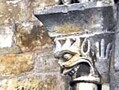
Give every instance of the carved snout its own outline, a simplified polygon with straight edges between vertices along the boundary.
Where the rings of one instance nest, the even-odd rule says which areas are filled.
[[[83,62],[84,66],[86,64],[88,64],[90,68],[90,70],[88,72],[92,73],[90,74],[95,74],[95,70],[90,58],[82,57],[81,58],[79,54],[75,54],[74,56],[69,55],[71,54],[67,54],[65,55],[64,55],[67,60],[65,61],[64,62],[61,58],[59,61],[59,64],[63,71],[61,72],[64,74],[66,74],[74,69],[75,72],[77,72],[79,67],[80,67]]]

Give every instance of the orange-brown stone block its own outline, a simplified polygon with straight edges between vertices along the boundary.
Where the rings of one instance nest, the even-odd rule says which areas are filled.
[[[51,41],[50,37],[49,37],[47,32],[44,28],[44,27],[39,26],[41,25],[34,25],[33,23],[27,22],[28,23],[24,23],[20,25],[18,25],[16,35],[17,39],[16,37],[17,41],[16,39],[17,43],[17,45],[20,47],[23,52],[26,51],[32,51],[38,49],[36,50],[40,49],[47,48],[51,46]]]
[[[13,54],[1,55],[0,58],[0,75],[2,76],[17,75],[21,73],[27,72],[31,70],[33,67],[33,63],[34,63],[32,59],[32,55],[34,54],[30,53],[25,53],[23,54]]]

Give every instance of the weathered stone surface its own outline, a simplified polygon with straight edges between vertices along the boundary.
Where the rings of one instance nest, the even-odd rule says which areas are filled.
[[[58,64],[58,60],[54,58],[53,52],[52,49],[45,49],[47,50],[43,50],[43,52],[38,52],[36,53],[34,58],[36,62],[35,63],[35,67],[34,68],[35,72],[41,72],[39,73],[43,72],[41,73],[45,72],[43,73],[48,72],[60,72],[60,69]]]
[[[12,47],[12,46],[14,42],[14,28],[11,26],[0,26],[0,48],[11,47]]]
[[[39,7],[39,6],[43,8],[43,7],[51,5],[53,5],[59,1],[57,0],[0,0],[0,24],[8,23],[10,19],[12,19],[16,22],[27,21],[34,20],[35,18],[33,14],[33,9]]]
[[[33,14],[34,7],[35,8],[36,8],[40,6],[41,7],[47,6],[49,5],[53,5],[55,4],[55,0],[39,0],[41,1],[37,0],[0,0],[0,25],[2,24],[9,23],[9,22],[11,19],[15,21],[15,22],[28,21],[32,20],[36,20],[36,19]]]
[[[35,0],[32,2],[32,6],[35,8],[39,7],[37,8],[43,8],[47,6],[52,6],[58,4],[60,0]]]
[[[0,24],[8,23],[10,18],[12,18],[12,16],[10,12],[13,10],[10,8],[8,8],[8,6],[6,2],[6,1],[1,0],[0,3],[0,21],[1,19]],[[17,8],[13,8],[16,9],[18,12]],[[14,12],[16,12],[15,10]],[[15,7],[16,7],[16,6],[15,5]],[[14,15],[15,15],[15,14],[14,13]],[[18,17],[17,16],[17,18],[18,18]]]
[[[118,85],[119,81],[119,72],[115,72],[113,68],[112,70],[114,71],[111,71],[110,76],[110,90],[118,90],[119,88],[119,83]]]
[[[37,24],[33,25],[35,24],[31,22],[25,22],[17,26],[17,29],[16,34],[17,38],[16,42],[17,40],[17,45],[20,47],[23,52],[26,51],[32,51],[38,49],[36,50],[48,47],[52,46],[51,45],[51,39],[49,37],[47,31],[43,28],[45,27],[41,27],[41,26]]]
[[[23,0],[19,0],[15,1],[16,0],[11,1],[7,0],[5,3],[7,4],[7,9],[9,10],[10,16],[8,16],[18,22],[19,21],[25,21],[27,18],[27,13],[26,15],[27,11],[26,12],[27,9],[25,4],[24,6]],[[25,11],[25,9],[26,9],[26,10]]]
[[[104,7],[106,6],[102,7],[98,7],[97,4],[98,3],[93,2],[91,3],[85,4],[85,3],[83,4],[77,3],[69,5],[66,7],[65,5],[55,6],[51,8],[47,8],[42,10],[41,9],[37,10],[37,9],[34,11],[35,15],[44,25],[48,30],[51,33],[53,33],[53,35],[57,33],[57,29],[59,33],[59,27],[61,27],[59,26],[64,27],[66,25],[72,26],[72,24],[74,28],[75,26],[76,32],[82,33],[81,32],[81,31],[85,31],[90,33],[93,32],[99,32],[99,31],[101,32],[106,30],[109,31],[113,31],[115,30],[111,28],[114,27],[115,23],[113,22],[115,22],[113,12],[113,8],[112,6]],[[63,33],[61,32],[60,32],[61,35]]]
[[[27,77],[24,79],[15,78],[9,79],[5,79],[1,81],[0,82],[0,90],[68,90],[68,87],[65,85],[67,85],[64,80],[63,77],[62,77],[59,75],[54,74],[52,75],[47,75],[43,74],[45,75],[40,75],[38,78],[37,76],[31,77]]]
[[[56,33],[67,34],[73,33],[82,32],[84,29],[82,27],[74,25],[75,24],[69,24],[71,23],[67,24],[66,23],[63,25],[61,25],[54,27],[54,30],[56,30]]]
[[[51,45],[51,40],[48,35],[44,28],[40,27],[40,25],[32,23],[33,22],[27,23],[21,22],[24,21],[30,21],[35,19],[33,13],[33,9],[38,7],[43,8],[46,6],[51,6],[57,4],[59,0],[0,0],[0,24],[10,23],[12,19],[15,23],[21,23],[17,25],[17,30],[15,31],[16,27],[8,26],[0,26],[0,74],[1,78],[4,78],[1,76],[12,76],[21,75],[21,73],[25,73],[23,78],[21,80],[20,78],[6,79],[0,81],[0,90],[69,90],[69,88],[67,84],[69,85],[69,82],[65,83],[64,78],[63,78],[56,72],[59,72],[59,67],[57,61],[54,57],[52,51],[47,49],[42,52],[41,49],[52,46]],[[81,24],[87,24],[87,22],[92,29],[93,27],[95,32],[95,27],[97,27],[101,28],[102,22],[99,26],[98,22],[99,22],[99,24],[102,19],[99,15],[96,21],[95,18],[97,16],[93,15],[98,13],[92,10],[92,12],[86,12],[86,16],[85,17],[83,13],[79,18],[82,20],[83,17],[84,21],[85,22],[81,22]],[[68,22],[65,26],[65,23],[59,27],[53,27],[58,33],[62,33],[67,34],[71,32],[78,32],[79,30],[90,29],[90,27],[82,27],[80,28],[81,25],[74,25],[72,24],[72,20],[70,20],[70,26]],[[112,72],[111,75],[111,90],[118,90],[119,84],[118,86],[119,80],[118,76],[119,76],[118,72]],[[108,10],[104,10],[103,13],[106,18],[107,17],[105,22],[110,22],[103,25],[108,27],[108,23],[113,24],[113,21],[111,21],[113,15],[111,14],[107,14],[111,12],[111,9]],[[40,51],[35,54],[35,64],[32,58],[33,54],[32,53],[14,54],[11,53],[19,53],[29,51],[39,50],[40,48]],[[41,74],[40,76],[27,77],[25,72],[29,72],[33,69],[35,71],[30,73],[37,75],[35,74],[39,73]],[[115,49],[117,49],[116,54],[116,63],[115,65],[117,71],[118,69],[118,48]],[[68,18],[69,20],[72,16],[74,18],[79,14],[78,13],[73,16],[70,15]],[[65,18],[61,20],[60,18],[58,22],[64,22]],[[106,3],[111,0],[102,0]],[[51,71],[52,75],[46,75],[46,73],[50,73]],[[49,20],[49,25],[51,25],[51,20]],[[109,30],[113,31],[112,28],[109,27]],[[88,23],[87,20],[89,17],[90,17],[90,19]],[[56,20],[53,21],[55,21],[58,19],[56,15]],[[109,17],[105,16],[105,15],[109,15]],[[15,40],[16,36],[18,40]],[[17,45],[15,45],[16,41],[17,41]],[[2,54],[7,54],[5,55],[1,55]],[[55,23],[54,26],[56,26]],[[64,16],[66,15],[65,13]],[[103,28],[106,29],[108,28]],[[118,42],[117,45],[118,47]]]
[[[115,70],[117,70],[118,72],[119,68],[119,59],[118,61],[119,57],[119,50],[118,52],[119,48],[119,33],[116,34],[115,47],[115,55],[114,64]]]
[[[0,55],[9,54],[17,54],[22,52],[21,49],[17,46],[13,46],[9,48],[0,48]]]
[[[110,87],[111,89],[109,90],[118,90],[119,88],[119,83],[118,85],[119,81],[119,33],[116,33],[115,47],[115,51],[114,58],[111,64],[110,77]]]
[[[30,71],[33,67],[34,60],[33,62],[32,58],[33,54],[31,53],[25,53],[23,54],[11,54],[1,55],[0,58],[0,75],[3,76],[16,75],[26,72]]]
[[[7,0],[3,1],[5,0],[0,0],[0,24],[8,23],[10,19],[12,19],[16,22],[22,21],[26,21],[30,20],[31,17],[32,19],[32,15],[33,15],[31,10],[33,9],[29,6],[32,5],[29,3],[32,3],[28,0]]]
[[[1,0],[0,3],[0,24],[2,24],[6,22],[7,22],[7,21],[9,18],[10,14],[8,10],[7,5],[3,0]]]
[[[0,56],[2,54],[15,53],[20,53],[21,51],[19,47],[17,45],[16,47],[15,40],[16,42],[15,33],[15,28],[14,23],[12,26],[9,22],[9,24],[3,25],[0,26]]]

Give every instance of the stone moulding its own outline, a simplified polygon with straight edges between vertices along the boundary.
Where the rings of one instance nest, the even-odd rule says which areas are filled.
[[[95,31],[93,32],[106,31],[114,31],[112,27],[114,27],[115,26],[113,14],[113,7],[112,5],[96,6],[96,3],[92,3],[87,5],[84,4],[84,5],[76,3],[68,6],[56,6],[51,8],[47,8],[42,10],[37,11],[34,11],[35,16],[45,25],[51,35],[63,34],[62,33],[62,31],[60,31],[61,33],[56,33],[60,30],[59,29],[67,28],[66,29],[72,28],[77,30],[73,32],[79,32],[86,31],[90,32]],[[70,32],[72,31],[74,30],[70,30]],[[68,26],[70,27],[65,27]],[[76,28],[73,28],[74,27]]]

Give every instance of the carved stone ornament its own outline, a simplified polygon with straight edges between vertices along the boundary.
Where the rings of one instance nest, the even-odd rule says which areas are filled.
[[[68,6],[62,5],[55,6],[53,7],[49,7],[45,9],[35,12],[35,16],[45,25],[49,32],[49,35],[53,38],[54,42],[54,47],[53,45],[54,51],[54,56],[59,59],[59,64],[61,68],[61,72],[65,75],[69,75],[71,78],[71,82],[72,88],[73,86],[75,90],[100,90],[102,84],[105,83],[109,82],[109,74],[111,58],[113,55],[114,42],[115,32],[115,22],[113,10],[113,4],[110,0],[109,2],[97,1],[91,0],[90,2],[87,0],[78,0],[79,2],[80,3],[68,4],[72,1],[70,0],[62,0],[64,3],[67,2]],[[87,87],[83,86],[86,85]]]

